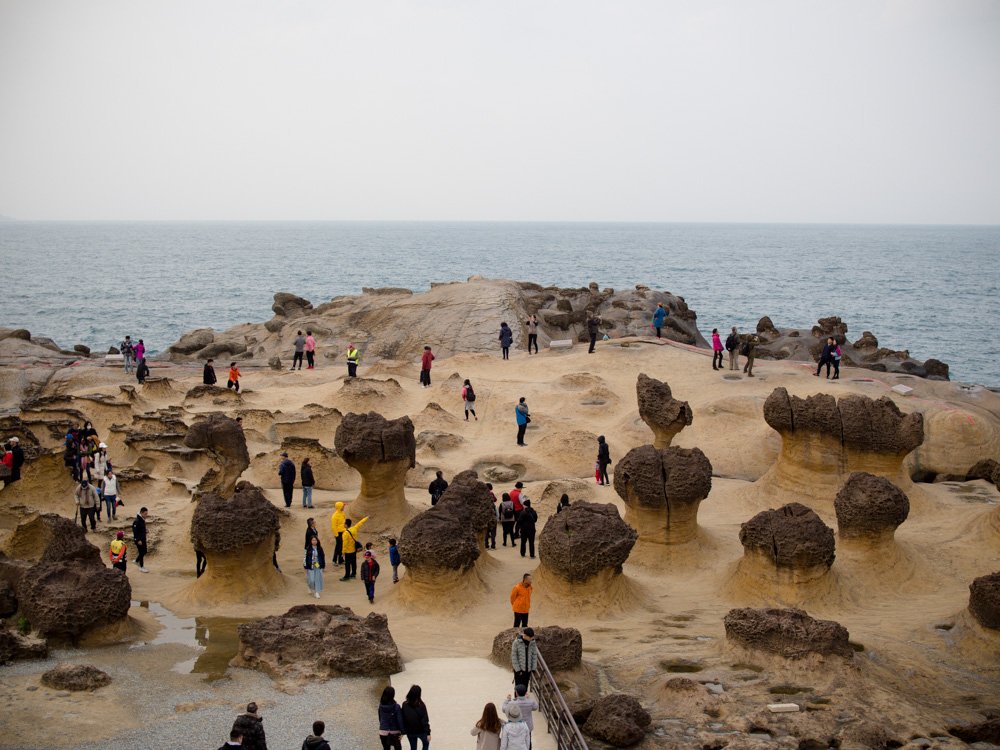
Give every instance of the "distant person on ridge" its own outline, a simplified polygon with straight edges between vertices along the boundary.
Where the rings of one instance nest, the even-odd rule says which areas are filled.
[[[538,650],[534,630],[527,626],[513,639],[511,651],[511,662],[515,685],[530,685],[530,674],[537,668],[538,658]]]
[[[287,508],[291,507],[295,480],[296,476],[296,469],[294,464],[289,458],[287,452],[281,452],[282,460],[279,465],[277,472],[280,478],[285,506]]]
[[[136,368],[136,377],[139,384],[144,384],[146,379],[149,376],[150,372],[145,356],[144,358],[139,359]]]
[[[834,348],[831,355],[834,371],[833,379],[839,379],[840,375],[840,365],[842,357],[842,350],[839,344],[838,344],[834,338]]]
[[[468,421],[470,412],[477,422],[478,420],[475,409],[476,394],[469,379],[465,379],[461,394],[462,399],[464,403],[465,417],[465,421]]]
[[[759,341],[758,337],[754,334],[749,334],[743,344],[740,352],[746,357],[746,362],[742,371],[749,377],[754,377],[752,372],[756,349]]]
[[[240,390],[240,385],[239,380],[240,376],[240,372],[235,361],[232,361],[230,365],[227,384],[227,389],[233,389],[238,393]]]
[[[536,526],[538,518],[537,512],[531,506],[531,502],[528,498],[523,501],[523,508],[517,518],[516,525],[516,532],[520,539],[520,556],[525,558],[526,548],[529,550],[531,559],[535,559],[535,548]]]
[[[315,369],[315,361],[316,341],[311,330],[307,330],[306,335],[305,347],[305,352],[307,364],[307,369]]]
[[[597,462],[600,476],[599,485],[610,485],[607,470],[611,462],[609,446],[604,435],[598,437],[598,447]]]
[[[312,498],[315,482],[312,465],[309,456],[303,459],[300,469],[302,492],[302,506],[310,509],[314,507]]]
[[[431,505],[433,506],[437,504],[441,497],[447,489],[449,485],[443,476],[443,472],[439,470],[436,473],[436,478],[428,485],[428,491],[431,497]]]
[[[729,358],[729,370],[738,370],[739,347],[740,343],[737,328],[733,326],[730,333],[725,342],[725,347],[728,352]]]
[[[429,345],[425,345],[422,356],[421,365],[420,382],[424,388],[430,387],[431,383],[431,371],[432,363],[435,358]]]
[[[515,410],[516,422],[518,426],[517,437],[517,445],[521,446],[525,446],[524,438],[527,426],[530,422],[530,412],[525,397],[521,396]]]
[[[819,358],[817,369],[814,375],[818,377],[824,365],[826,366],[826,378],[830,379],[830,372],[833,359],[834,340],[829,336],[825,342]]]
[[[530,573],[525,573],[522,578],[522,581],[515,585],[511,591],[510,600],[514,617],[514,628],[527,627],[530,609],[530,603],[532,587],[532,577]]]
[[[509,359],[509,350],[513,340],[513,333],[512,331],[506,322],[502,322],[498,338],[499,339],[502,351],[502,358],[505,360]]]
[[[135,352],[134,345],[131,339],[130,335],[126,335],[124,339],[119,345],[119,351],[123,357],[125,374],[128,374],[132,372],[135,361]]]
[[[535,353],[538,354],[538,346],[537,342],[538,332],[538,322],[536,314],[532,314],[528,319],[526,324],[528,331],[528,350],[529,356],[532,352],[532,347],[534,347]]]
[[[204,366],[203,373],[203,384],[215,386],[217,382],[217,378],[213,364],[214,360],[209,358]]]
[[[358,350],[353,343],[348,344],[347,357],[347,362],[348,376],[353,378],[357,376],[357,369],[360,355]]]
[[[655,329],[656,337],[661,339],[661,330],[664,325],[667,315],[667,311],[662,303],[658,303],[657,307],[653,314],[652,327]]]
[[[587,321],[587,327],[589,339],[589,346],[588,353],[594,353],[598,334],[601,322],[601,317],[597,315],[595,311]]]
[[[305,338],[302,331],[298,329],[297,335],[293,342],[294,346],[293,363],[290,369],[295,370],[296,361],[298,364],[298,370],[302,369],[303,360],[306,342]]]
[[[713,370],[718,370],[723,369],[723,347],[720,335],[717,328],[714,328],[712,332],[713,357],[712,364]]]

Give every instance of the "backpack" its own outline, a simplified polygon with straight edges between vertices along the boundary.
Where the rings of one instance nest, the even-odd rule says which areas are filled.
[[[467,386],[466,391],[466,396],[465,400],[468,402],[476,402],[476,394],[471,386]]]
[[[750,352],[750,346],[749,341],[745,341],[740,348],[740,354],[744,356],[749,356]]]
[[[504,501],[501,505],[503,519],[507,521],[514,520],[515,515],[514,506],[512,501]]]
[[[730,334],[727,338],[725,345],[726,350],[730,351],[737,348],[737,338],[735,334]]]

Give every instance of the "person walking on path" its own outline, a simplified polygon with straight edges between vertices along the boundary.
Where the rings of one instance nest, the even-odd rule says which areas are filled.
[[[312,467],[309,456],[303,459],[300,469],[301,474],[302,496],[302,507],[311,509],[314,507],[312,498],[315,481]]]
[[[834,347],[833,340],[832,338],[828,337],[825,342],[820,355],[817,368],[814,375],[818,377],[824,365],[826,366],[826,378],[830,379],[830,371],[832,363],[832,355]]]
[[[754,377],[752,372],[756,348],[759,341],[758,337],[754,334],[749,334],[743,344],[741,349],[741,353],[746,358],[746,362],[742,371],[749,377]]]
[[[294,347],[293,363],[290,369],[295,371],[297,362],[299,371],[301,371],[302,367],[306,341],[306,339],[301,330],[298,330],[293,343]]]
[[[516,526],[516,532],[520,538],[520,556],[525,558],[526,548],[529,548],[531,560],[535,558],[535,548],[536,526],[538,517],[537,513],[531,506],[531,500],[525,499],[523,504],[523,508],[518,516]]]
[[[538,352],[538,346],[537,342],[538,334],[538,322],[536,314],[532,314],[528,319],[526,324],[528,332],[528,350],[529,356],[532,352],[532,348],[533,346],[536,355]]]
[[[514,677],[513,681],[514,685],[530,685],[530,675],[537,669],[538,659],[538,650],[534,630],[527,626],[523,631],[515,636],[511,650],[511,663]]]
[[[508,493],[503,493],[501,497],[500,507],[499,511],[502,530],[502,546],[506,547],[508,536],[510,539],[511,548],[515,546],[514,528],[516,521],[516,516],[513,501]]]
[[[375,589],[376,580],[380,572],[380,568],[379,564],[375,559],[373,552],[367,548],[363,556],[363,561],[361,567],[361,578],[365,586],[367,596],[370,603],[374,603]]]
[[[471,731],[472,736],[476,737],[476,750],[500,750],[500,734],[504,725],[499,716],[495,704],[491,702],[485,705],[482,716],[473,727]]]
[[[539,707],[537,702],[534,698],[527,695],[529,685],[526,683],[519,683],[515,686],[513,700],[508,693],[507,699],[502,706],[503,712],[508,713],[511,708],[515,706],[519,709],[521,716],[529,732],[529,747],[530,745],[530,735],[533,731],[533,712],[538,710]]]
[[[496,549],[496,541],[497,529],[500,519],[500,511],[496,496],[493,491],[493,485],[490,483],[485,483],[491,497],[493,508],[493,522],[486,527],[484,542],[487,549]]]
[[[107,512],[107,521],[109,524],[112,520],[116,520],[118,489],[118,480],[113,471],[109,466],[104,477],[101,481],[101,485],[103,492],[103,500],[106,506]]]
[[[530,610],[530,603],[532,588],[532,577],[530,573],[525,573],[521,581],[512,588],[510,599],[511,604],[514,615],[514,623],[513,627],[527,627]]]
[[[313,722],[312,727],[312,733],[304,741],[301,750],[332,750],[329,744],[323,737],[325,730],[325,722],[318,720]]]
[[[429,345],[425,345],[421,360],[421,367],[420,382],[424,388],[430,387],[431,383],[431,371],[432,363],[435,358]]]
[[[287,451],[281,453],[282,460],[279,465],[277,472],[280,479],[283,495],[285,507],[287,508],[291,507],[296,471],[294,463],[289,459]]]
[[[739,347],[740,347],[739,335],[736,327],[734,326],[726,340],[725,347],[728,353],[729,361],[729,368],[731,371],[738,370]]]
[[[267,750],[266,737],[262,722],[262,718],[258,713],[258,708],[256,702],[252,702],[247,705],[246,713],[238,716],[233,724],[233,730],[241,732],[243,747],[253,750]]]
[[[145,384],[146,378],[150,376],[150,371],[144,356],[143,358],[139,359],[136,368],[136,376],[138,384]]]
[[[422,692],[420,686],[414,685],[409,689],[402,707],[402,711],[405,729],[410,746],[410,750],[417,750],[417,740],[421,740],[421,750],[427,750],[431,739],[431,730],[427,708],[421,697]]]
[[[145,355],[146,349],[143,339],[140,338],[134,348],[134,354],[136,363],[138,363],[145,359]]]
[[[667,311],[662,303],[658,303],[657,307],[653,315],[652,326],[655,330],[656,338],[662,338],[661,331],[664,325],[667,315]]]
[[[513,333],[506,322],[502,322],[500,328],[498,339],[500,343],[502,351],[502,359],[507,360],[509,359],[509,350],[513,340]]]
[[[233,389],[238,393],[240,390],[240,385],[239,380],[240,376],[240,372],[235,361],[232,361],[230,365],[227,384],[227,389]]]
[[[398,568],[401,562],[401,559],[397,544],[397,540],[394,538],[389,538],[389,560],[392,568],[393,584],[398,583]]]
[[[383,750],[401,750],[401,738],[405,727],[402,709],[395,699],[395,689],[391,686],[386,686],[383,691],[380,699],[377,713],[379,722],[379,737]]]
[[[595,313],[587,320],[587,327],[589,339],[589,346],[588,353],[594,353],[598,334],[601,322],[601,318]]]
[[[343,540],[342,536],[345,529],[345,522],[346,516],[344,512],[344,503],[338,500],[335,504],[335,510],[331,517],[331,528],[335,542],[335,547],[333,559],[333,563],[339,565],[344,564],[343,549]]]
[[[304,346],[307,364],[307,369],[315,369],[315,361],[316,341],[311,330],[307,330],[305,344]]]
[[[129,375],[134,368],[135,358],[135,349],[132,341],[130,335],[126,335],[124,339],[119,345],[119,349],[124,361],[124,372]]]
[[[9,439],[10,451],[11,455],[10,476],[6,481],[6,484],[11,484],[21,479],[21,471],[25,461],[25,457],[23,449],[21,448],[19,438],[15,436]]]
[[[840,379],[840,365],[842,357],[842,350],[839,344],[834,339],[834,347],[831,356],[834,369],[834,374],[832,379]]]
[[[144,559],[148,549],[148,544],[146,520],[148,516],[148,507],[142,507],[133,522],[132,527],[133,538],[135,542],[137,551],[136,562],[141,572],[145,573],[150,572],[144,566]]]
[[[503,726],[500,737],[500,750],[530,750],[531,742],[531,732],[526,724],[522,719],[521,708],[515,703],[510,703],[505,711],[508,720]]]
[[[358,546],[357,535],[359,529],[369,520],[367,516],[362,519],[356,525],[352,527],[352,519],[346,518],[344,524],[345,526],[344,531],[341,535],[345,569],[345,575],[340,579],[343,581],[349,580],[357,577],[357,550]]]
[[[719,370],[723,369],[723,347],[720,335],[717,328],[714,328],[712,332],[713,359],[712,362],[713,370]]]
[[[122,571],[123,573],[127,573],[127,546],[124,540],[124,531],[117,531],[115,539],[111,542],[109,550],[109,557],[113,567]]]
[[[347,351],[347,362],[348,376],[353,378],[357,376],[357,369],[360,357],[359,351],[358,350],[353,343],[349,343]]]
[[[599,485],[606,485],[610,484],[607,471],[608,467],[611,463],[610,451],[609,446],[606,441],[605,436],[602,435],[598,437],[598,448],[597,461],[599,473]]]
[[[309,546],[305,549],[304,558],[304,568],[307,573],[307,583],[310,593],[318,600],[323,589],[323,572],[326,563],[325,556],[318,534],[314,534],[309,541]]]
[[[309,549],[311,545],[311,541],[314,537],[319,538],[319,533],[314,516],[307,519],[307,527],[305,533],[305,540],[304,549]]]
[[[213,386],[217,384],[217,376],[215,372],[213,364],[214,360],[210,358],[205,364],[203,370],[203,384]]]
[[[478,420],[475,409],[476,395],[470,380],[465,378],[461,394],[462,399],[464,403],[465,421],[469,422],[469,416],[470,412],[477,422]]]
[[[521,396],[515,410],[516,422],[518,427],[517,434],[517,445],[521,446],[525,446],[524,438],[527,426],[530,422],[530,412],[525,397]]]
[[[100,500],[96,489],[86,480],[81,480],[80,484],[75,491],[75,501],[79,509],[80,519],[83,529],[86,533],[88,520],[92,531],[96,531],[96,513],[98,504]]]
[[[431,505],[435,506],[449,486],[447,481],[443,477],[443,472],[439,470],[436,473],[435,479],[428,485],[428,491],[431,497]]]

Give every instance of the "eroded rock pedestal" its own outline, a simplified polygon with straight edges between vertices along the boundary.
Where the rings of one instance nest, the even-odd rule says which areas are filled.
[[[798,503],[791,503],[779,508],[761,512],[742,525],[739,536],[744,549],[744,557],[740,564],[741,571],[764,582],[801,584],[816,580],[827,574],[835,559],[835,543],[833,531],[809,508]]]
[[[582,663],[582,636],[579,630],[572,628],[564,628],[556,626],[534,627],[536,643],[549,668],[553,672],[576,669]],[[496,664],[505,668],[510,668],[511,660],[511,650],[514,639],[520,632],[520,628],[509,628],[498,633],[494,640],[490,658]]]
[[[975,579],[970,586],[969,610],[979,624],[985,628],[1000,631],[1000,572],[993,573]]]
[[[413,423],[407,415],[391,421],[374,412],[360,414],[349,412],[343,418],[335,433],[335,446],[340,457],[361,475],[361,488],[358,496],[351,506],[353,516],[377,515],[382,519],[406,517],[408,511],[404,491],[406,474],[416,463],[416,445]]]
[[[909,501],[905,493],[888,479],[863,472],[853,473],[838,493],[834,503],[841,540],[853,540],[881,544],[892,541],[897,527],[905,521],[909,512]]]
[[[539,538],[539,554],[541,566],[570,584],[582,584],[593,581],[605,586],[616,576],[621,575],[622,568],[638,538],[638,533],[622,520],[615,505],[577,502],[547,520]]]
[[[765,609],[741,608],[731,610],[724,619],[726,637],[732,643],[749,650],[761,651],[792,659],[803,658],[810,654],[831,655],[851,659],[854,652],[850,644],[848,631],[837,622],[825,620],[816,620],[800,609]]]
[[[687,402],[674,399],[669,384],[640,373],[637,380],[636,389],[639,412],[641,418],[654,433],[654,448],[668,448],[677,433],[693,423],[693,411]]]
[[[227,496],[233,492],[240,477],[250,464],[250,459],[243,430],[237,422],[221,414],[213,414],[206,419],[192,424],[184,437],[184,445],[189,448],[205,450],[214,457],[217,465],[203,476],[197,487],[199,493],[211,493]]]

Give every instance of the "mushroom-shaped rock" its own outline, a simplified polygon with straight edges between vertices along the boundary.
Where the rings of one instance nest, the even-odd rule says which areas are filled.
[[[619,575],[638,537],[638,533],[621,519],[615,505],[577,502],[549,518],[542,531],[539,539],[541,564],[570,583],[584,583],[599,575],[603,577]],[[593,553],[599,549],[599,556]]]
[[[580,631],[574,628],[564,628],[555,626],[534,627],[535,638],[538,648],[550,670],[554,672],[574,669],[582,663],[582,637]],[[499,632],[494,640],[490,659],[496,664],[508,669],[511,664],[511,652],[514,639],[520,633],[520,629],[510,628]]]
[[[970,586],[970,596],[968,608],[979,624],[986,628],[1000,630],[1000,571],[975,579]]]
[[[321,680],[345,676],[386,676],[401,671],[403,666],[398,650],[389,630],[387,616],[371,612],[363,618],[354,614],[351,609],[339,606],[300,605],[291,608],[285,613],[238,625],[239,649],[232,665],[264,671],[273,678],[290,677]]]
[[[792,659],[803,658],[809,654],[834,655],[851,660],[854,652],[850,644],[848,631],[836,621],[816,620],[800,609],[774,609],[739,608],[731,610],[724,618],[725,633],[729,641],[743,648],[762,651]]]
[[[581,729],[586,734],[616,747],[627,747],[642,741],[651,722],[651,716],[633,696],[618,693],[603,696],[595,701],[593,708]]]
[[[640,417],[654,433],[654,447],[665,448],[670,445],[675,435],[687,426],[692,425],[693,413],[688,403],[673,398],[671,390],[668,384],[640,373],[637,380],[636,389]]]
[[[889,480],[866,472],[857,472],[852,474],[836,496],[834,505],[841,539],[861,539],[876,542],[890,541],[894,535],[896,528],[906,520],[909,512],[909,501],[905,493]]]
[[[405,524],[400,533],[398,547],[402,564],[407,568],[405,581],[432,584],[437,576],[449,572],[462,574],[470,570],[480,556],[479,534],[474,532],[468,517],[448,513],[440,510],[436,506],[419,514]]]
[[[111,677],[105,672],[92,665],[80,665],[61,663],[55,667],[43,673],[41,677],[42,684],[56,690],[81,691],[93,691],[111,683]]]
[[[343,418],[335,433],[335,445],[338,453],[345,462],[361,474],[361,486],[360,493],[352,506],[354,515],[365,515],[377,511],[383,513],[392,509],[401,514],[407,512],[404,490],[406,473],[415,466],[416,447],[413,423],[407,415],[390,421],[374,411],[364,414],[349,412]]]
[[[127,618],[131,600],[131,587],[127,576],[119,570],[98,565],[84,564],[74,561],[44,562],[33,567],[22,578],[16,590],[22,613],[36,631],[45,637],[76,642],[82,637],[102,626],[115,625]]]
[[[34,562],[76,561],[82,564],[100,565],[102,561],[100,550],[86,539],[86,534],[80,526],[69,519],[56,514],[47,513],[38,516],[17,526],[4,547],[4,552],[12,558]]]
[[[238,422],[221,414],[213,414],[206,419],[195,423],[188,430],[183,442],[187,448],[207,450],[215,459],[219,469],[210,469],[201,480],[197,491],[228,495],[232,493],[240,476],[249,466],[250,460],[243,431]]]
[[[744,549],[744,563],[762,562],[765,569],[775,569],[783,573],[790,573],[794,582],[800,582],[816,578],[826,573],[833,564],[835,556],[834,531],[826,525],[813,510],[799,503],[791,503],[776,509],[772,509],[759,513],[741,526],[739,537]]]
[[[619,462],[614,473],[614,488],[627,505],[625,521],[637,530],[641,540],[672,544],[684,543],[693,540],[697,534],[697,513],[700,502],[707,497],[711,489],[712,465],[699,448],[685,449],[674,447],[658,449],[649,444],[630,450]]]
[[[475,471],[468,470],[457,474],[434,508],[438,512],[448,514],[460,519],[471,529],[479,543],[482,550],[485,551],[485,531],[497,524],[495,505],[491,494],[485,483],[479,481]]]
[[[205,555],[207,567],[204,574],[191,584],[188,594],[197,601],[245,602],[272,594],[283,588],[284,580],[271,562],[280,542],[280,527],[279,512],[258,487],[241,481],[230,500],[213,493],[201,496],[191,520],[190,538],[195,549]]]

